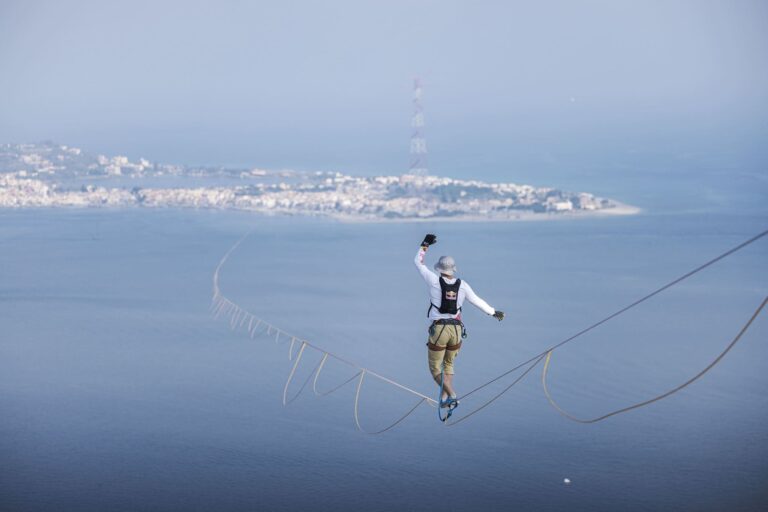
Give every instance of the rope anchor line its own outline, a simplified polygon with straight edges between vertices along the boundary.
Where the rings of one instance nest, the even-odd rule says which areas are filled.
[[[224,255],[215,269],[213,276],[213,294],[210,312],[214,319],[224,316],[232,330],[240,330],[245,326],[251,340],[258,334],[265,335],[279,344],[282,339],[289,340],[288,359],[294,362],[284,387],[282,400],[285,407],[297,399],[311,380],[314,394],[321,397],[330,395],[357,378],[357,383],[353,409],[355,425],[362,432],[370,434],[380,434],[392,429],[408,417],[424,403],[434,407],[439,407],[438,401],[382,375],[359,365],[287,332],[251,313],[225,296],[218,285],[220,272],[229,257],[253,231],[253,229],[242,236]],[[547,349],[497,376],[460,397],[464,399],[520,369],[525,367],[524,371],[500,392],[473,410],[453,421],[445,422],[444,426],[454,426],[472,417],[498,399],[522,380],[543,361],[542,387],[549,404],[561,415],[572,421],[589,424],[598,422],[613,416],[646,406],[663,399],[681,390],[696,381],[719,363],[748,330],[768,302],[767,296],[738,333],[718,356],[696,375],[675,388],[644,401],[589,419],[579,418],[567,412],[553,399],[547,383],[547,378],[553,352],[590,331],[620,315],[768,235],[767,229],[600,320],[557,343]],[[367,431],[362,427],[359,417],[359,402],[362,388],[366,375],[376,378],[387,384],[405,391],[419,399],[415,405],[390,425],[378,431]],[[319,392],[317,388],[318,379],[329,357],[358,371],[353,376],[325,392]],[[288,391],[307,346],[322,354],[321,360],[308,376],[298,391],[289,400]],[[299,348],[294,356],[295,343],[299,343]]]
[[[571,420],[580,423],[589,424],[598,422],[619,414],[643,407],[655,402],[659,401],[680,391],[700,378],[714,367],[736,344],[758,316],[768,302],[768,296],[761,303],[748,320],[720,354],[702,370],[692,377],[683,383],[669,390],[651,398],[626,407],[621,408],[591,419],[582,419],[574,416],[567,412],[556,403],[552,397],[547,385],[547,376],[551,360],[552,350],[547,353],[542,373],[542,385],[546,398],[555,410],[562,415]]]

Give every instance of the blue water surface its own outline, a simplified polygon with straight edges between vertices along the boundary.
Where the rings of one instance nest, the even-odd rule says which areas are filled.
[[[427,257],[430,263],[443,253],[455,256],[461,275],[492,305],[508,313],[501,324],[470,306],[464,309],[469,336],[458,358],[456,382],[460,394],[477,387],[577,331],[768,227],[765,210],[725,211],[650,212],[637,216],[548,222],[345,224],[327,220],[276,218],[210,211],[147,211],[37,210],[0,212],[0,510],[429,510],[761,510],[768,506],[768,375],[768,322],[764,313],[723,361],[698,382],[662,402],[590,426],[571,422],[550,408],[542,392],[540,366],[490,406],[453,428],[441,425],[433,408],[424,405],[393,430],[379,437],[358,433],[353,422],[354,382],[323,398],[314,397],[310,385],[289,407],[282,407],[283,386],[289,371],[288,346],[260,337],[253,339],[209,315],[212,273],[221,257],[247,230],[253,230],[221,270],[221,288],[228,297],[286,330],[430,396],[437,394],[426,365],[427,294],[411,260],[425,232],[436,232],[440,240]],[[725,347],[767,294],[768,240],[764,239],[555,352],[549,382],[555,398],[572,414],[589,418],[660,393],[693,376]],[[369,378],[361,389],[360,418],[364,429],[381,429],[417,403],[418,398]],[[455,416],[460,418],[500,392],[520,374],[516,371],[463,401]],[[327,390],[355,373],[349,367],[330,361],[317,386]],[[295,393],[318,362],[321,354],[307,350],[289,392]]]

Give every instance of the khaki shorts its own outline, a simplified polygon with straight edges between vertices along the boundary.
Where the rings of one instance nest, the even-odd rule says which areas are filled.
[[[444,364],[444,373],[450,375],[454,375],[454,360],[457,356],[461,345],[461,335],[462,329],[461,325],[439,324],[433,324],[429,330],[429,336],[427,345],[428,349],[428,361],[431,374],[435,377],[440,376]]]

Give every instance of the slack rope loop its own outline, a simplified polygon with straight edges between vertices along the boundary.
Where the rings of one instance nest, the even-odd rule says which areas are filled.
[[[598,417],[590,419],[582,419],[574,416],[562,409],[553,399],[547,385],[547,377],[552,351],[547,353],[542,374],[542,385],[546,398],[555,410],[565,417],[573,421],[586,424],[595,423],[616,415],[646,406],[663,399],[683,389],[697,380],[714,367],[736,344],[758,316],[768,302],[768,297],[766,297],[755,311],[747,322],[727,346],[713,361],[697,374],[688,380],[674,388],[647,400],[610,412]]]
[[[712,265],[762,238],[768,234],[767,229],[744,242],[734,247],[668,283],[604,318],[594,323],[571,336],[557,343],[539,354],[503,373],[493,379],[465,394],[462,398],[465,398],[493,383],[507,375],[562,346],[572,341],[603,324],[637,306],[673,286],[685,280]]]
[[[298,366],[300,362],[304,351],[306,347],[306,343],[302,343],[302,344],[297,355],[296,360],[291,370],[288,378],[286,381],[283,392],[283,405],[285,406],[294,401],[299,396],[306,386],[311,378],[314,371],[310,375],[305,381],[297,393],[289,400],[287,400],[287,395],[289,387],[292,381]]]
[[[327,396],[358,377],[354,406],[354,417],[357,428],[365,433],[378,434],[390,430],[411,415],[424,402],[433,407],[439,407],[437,401],[395,381],[290,334],[246,310],[222,294],[219,284],[220,271],[230,256],[253,231],[252,229],[235,242],[218,263],[213,275],[213,295],[210,310],[215,320],[224,315],[233,330],[246,329],[252,340],[257,334],[273,337],[276,344],[282,340],[290,340],[288,355],[289,361],[293,360],[295,343],[301,343],[283,392],[283,404],[287,405],[296,399],[314,377],[313,390],[317,396]],[[662,399],[678,391],[696,380],[718,363],[746,331],[765,305],[766,300],[727,348],[706,368],[681,386],[654,398],[591,420],[581,420],[566,413],[552,399],[546,384],[546,376],[552,352],[557,349],[699,272],[768,235],[766,230],[745,241],[602,319],[550,347],[541,353],[514,367],[460,397],[462,400],[519,369],[529,365],[522,374],[503,390],[480,406],[455,421],[445,422],[446,426],[453,426],[467,419],[494,402],[531,372],[541,361],[545,360],[543,376],[544,391],[551,405],[562,414],[571,419],[585,423],[593,423],[617,414],[641,407]],[[418,397],[419,401],[399,419],[384,429],[373,432],[364,431],[359,420],[359,402],[363,380],[367,374]],[[317,381],[328,357],[359,370],[353,376],[329,391],[321,393],[317,391]],[[321,361],[305,381],[299,391],[289,401],[288,388],[294,377],[303,353],[307,346],[323,354]]]
[[[278,345],[281,339],[290,341],[287,358],[294,363],[284,386],[282,399],[284,407],[296,400],[307,386],[312,379],[314,394],[318,396],[328,396],[359,377],[354,404],[354,418],[357,428],[363,432],[374,434],[379,434],[390,430],[407,418],[424,402],[435,407],[435,400],[380,374],[341,357],[287,332],[251,313],[226,297],[220,289],[219,278],[221,270],[231,255],[253,231],[253,229],[239,239],[222,257],[213,274],[213,295],[210,310],[215,319],[224,316],[232,330],[246,329],[252,340],[257,334],[272,337]],[[359,416],[359,402],[363,380],[366,374],[418,397],[418,403],[392,424],[380,431],[368,432],[361,427]],[[317,391],[317,381],[329,357],[358,370],[353,376],[328,391],[322,392]],[[307,346],[321,353],[322,357],[316,368],[311,372],[298,391],[292,397],[288,398],[288,392]],[[301,344],[294,355],[295,343]]]
[[[381,434],[395,427],[409,416],[423,403],[429,398],[425,397],[418,401],[415,405],[396,421],[383,429],[376,431],[367,431],[361,427],[359,419],[359,398],[364,378],[366,374],[366,370],[360,371],[360,377],[358,381],[354,403],[354,417],[357,428],[362,432],[373,435]]]
[[[325,392],[319,392],[317,389],[317,382],[319,378],[320,373],[324,367],[325,362],[328,357],[327,352],[323,357],[317,370],[313,381],[313,391],[315,395],[320,397],[329,395],[353,380],[358,376],[359,376],[361,372],[358,372],[348,379],[330,390]]]

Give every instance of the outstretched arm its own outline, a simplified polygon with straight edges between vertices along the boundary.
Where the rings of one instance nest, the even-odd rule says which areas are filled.
[[[487,314],[496,317],[500,322],[504,317],[504,313],[492,307],[485,301],[477,295],[475,293],[471,287],[467,283],[463,283],[462,287],[465,288],[466,298],[469,302],[477,307]]]

